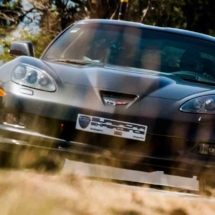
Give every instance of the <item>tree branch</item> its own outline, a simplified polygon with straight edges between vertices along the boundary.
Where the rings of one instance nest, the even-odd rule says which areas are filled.
[[[114,19],[114,18],[116,15],[120,5],[120,1],[117,5],[117,6],[113,14],[111,15],[110,19]]]
[[[145,19],[146,21],[147,16],[151,9],[152,1],[153,0],[148,0],[148,4],[147,8],[143,10],[143,14],[141,18],[141,23],[144,23]]]

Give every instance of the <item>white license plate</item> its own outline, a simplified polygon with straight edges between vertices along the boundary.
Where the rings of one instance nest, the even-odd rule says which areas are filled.
[[[78,114],[76,125],[76,130],[88,131],[88,132],[104,134],[108,135],[121,137],[131,139],[143,141],[145,141],[147,130],[147,126],[143,125],[126,122],[122,121],[118,121],[110,119],[99,117],[86,115]]]

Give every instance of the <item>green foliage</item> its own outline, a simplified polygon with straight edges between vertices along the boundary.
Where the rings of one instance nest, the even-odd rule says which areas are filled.
[[[146,19],[145,17],[144,23],[149,24],[165,27],[169,27],[180,28],[194,31],[211,35],[215,35],[214,25],[215,21],[214,10],[215,12],[215,3],[211,0],[180,0],[174,1],[176,0],[148,0],[148,5],[150,1],[151,3],[150,12],[148,13]]]
[[[34,47],[35,56],[39,58],[42,53],[47,45],[51,42],[56,35],[54,34],[48,34],[45,32],[41,32],[36,35],[31,34],[27,33],[29,32],[24,31],[20,32],[20,36],[18,38],[10,37],[6,38],[8,39],[2,39],[1,42],[2,48],[2,52],[0,52],[0,58],[3,63],[13,59],[10,55],[9,52],[10,47],[11,43],[15,40],[26,41],[30,41],[33,43]]]
[[[10,47],[11,41],[7,41],[3,39],[1,41],[2,48],[1,46],[2,50],[2,52],[0,52],[0,58],[3,63],[4,63],[11,60],[12,58],[9,53],[9,49]]]

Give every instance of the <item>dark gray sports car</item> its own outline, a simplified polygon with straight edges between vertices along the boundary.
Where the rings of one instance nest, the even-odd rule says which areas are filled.
[[[58,152],[62,152],[68,158],[74,154],[80,159],[91,156],[100,160],[104,158],[108,161],[107,165],[112,165],[112,159],[124,167],[149,171],[162,170],[166,173],[191,177],[196,174],[202,183],[213,179],[215,167],[215,38],[202,34],[176,29],[155,27],[131,22],[108,20],[84,20],[75,23],[60,34],[46,49],[40,59],[35,58],[31,42],[12,42],[10,54],[18,57],[0,67],[0,93],[1,104],[0,133],[1,151],[18,152],[21,147],[31,147],[43,149],[52,149]],[[49,152],[44,151],[41,156],[46,157]]]

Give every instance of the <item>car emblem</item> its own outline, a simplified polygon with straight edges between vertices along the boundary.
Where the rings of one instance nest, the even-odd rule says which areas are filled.
[[[125,101],[119,101],[111,99],[106,99],[105,97],[104,102],[105,104],[114,105],[114,106],[121,105],[125,105],[129,103]]]
[[[80,116],[79,119],[79,123],[80,127],[84,129],[87,128],[91,121],[91,118],[87,116]]]

